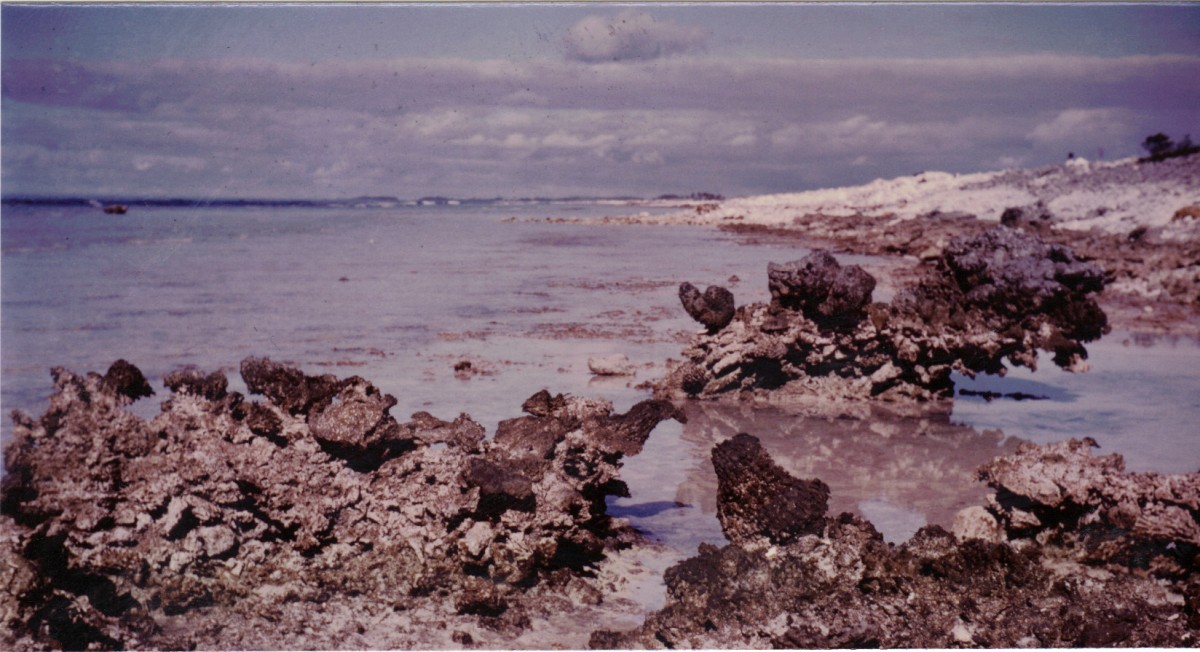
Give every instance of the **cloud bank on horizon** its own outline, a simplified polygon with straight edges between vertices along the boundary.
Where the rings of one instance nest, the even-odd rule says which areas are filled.
[[[964,172],[1059,162],[1070,152],[1090,158],[1133,156],[1143,136],[1160,130],[1181,137],[1200,122],[1200,7],[747,7],[373,7],[151,8],[16,7],[3,6],[2,181],[4,195],[258,197],[622,195],[706,191],[737,195],[860,183],[932,169]]]

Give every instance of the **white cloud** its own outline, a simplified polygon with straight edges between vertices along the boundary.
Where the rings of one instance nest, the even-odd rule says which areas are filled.
[[[204,170],[208,166],[208,162],[202,158],[181,156],[163,155],[153,154],[155,155],[139,155],[132,158],[131,164],[136,171],[143,172],[160,167],[169,167],[188,172],[196,172]]]
[[[795,146],[804,141],[805,136],[805,132],[804,128],[796,124],[789,124],[784,127],[776,130],[771,133],[769,137],[770,142],[775,146],[789,148]]]
[[[1117,59],[1039,56],[951,61],[724,59],[676,56],[647,65],[581,65],[575,61],[535,60],[492,62],[445,60],[350,61],[316,66],[249,61],[55,64],[15,61],[4,65],[3,184],[9,194],[118,192],[189,195],[236,193],[257,196],[391,194],[634,194],[710,190],[731,194],[853,183],[925,169],[978,170],[1016,159],[1032,166],[1103,146],[1110,157],[1135,154],[1142,136],[1157,131],[1185,134],[1200,116],[1200,87],[1184,82],[1200,77],[1200,57],[1126,57]],[[145,168],[141,175],[127,174],[137,164]]]
[[[1074,142],[1103,142],[1132,136],[1133,132],[1130,123],[1131,116],[1125,110],[1109,108],[1072,108],[1060,112],[1051,120],[1036,125],[1028,135],[1029,139],[1038,144],[1068,144]]]
[[[567,56],[572,59],[589,63],[613,61],[650,60],[666,56],[690,52],[703,49],[709,35],[702,29],[658,20],[648,13],[634,9],[626,9],[611,17],[592,15],[584,18],[569,29],[564,39],[564,45]]]

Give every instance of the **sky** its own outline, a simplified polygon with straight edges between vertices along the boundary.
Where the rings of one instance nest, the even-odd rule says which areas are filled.
[[[367,195],[414,197],[642,196],[712,192],[735,196],[857,184],[930,170],[969,172],[1059,163],[1069,154],[1108,160],[1140,154],[1142,139],[1155,132],[1200,138],[1200,5],[585,4],[581,5],[44,5],[0,4],[0,191],[6,196],[249,198],[343,198]]]

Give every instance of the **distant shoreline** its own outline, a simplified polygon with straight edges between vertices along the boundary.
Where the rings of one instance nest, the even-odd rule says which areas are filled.
[[[97,206],[112,204],[153,207],[221,207],[344,208],[367,207],[377,208],[423,206],[457,206],[594,203],[643,204],[649,203],[698,201],[692,196],[666,195],[650,198],[627,196],[588,197],[584,196],[496,198],[459,198],[439,196],[428,196],[410,199],[387,196],[368,196],[338,199],[222,198],[172,198],[109,196],[54,196],[19,195],[0,198],[0,204],[8,206],[20,205],[41,206]]]

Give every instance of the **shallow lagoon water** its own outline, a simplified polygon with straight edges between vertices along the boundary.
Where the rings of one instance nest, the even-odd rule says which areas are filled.
[[[164,374],[183,365],[227,371],[233,389],[245,391],[235,368],[242,358],[254,354],[298,365],[307,372],[363,376],[398,398],[397,419],[423,409],[448,420],[464,410],[491,431],[500,420],[518,416],[522,400],[541,389],[610,399],[621,412],[648,395],[637,384],[657,377],[697,325],[683,313],[676,295],[679,282],[726,285],[741,303],[767,299],[765,264],[799,258],[807,252],[787,244],[744,245],[737,237],[705,228],[563,224],[525,219],[590,217],[644,209],[582,203],[378,209],[278,208],[141,208],[115,218],[90,208],[5,206],[3,216],[2,407],[40,413],[51,390],[49,367],[102,372],[118,357],[139,365],[157,388]],[[957,510],[982,500],[986,489],[974,480],[974,468],[1024,440],[1042,442],[1091,435],[1106,452],[1122,452],[1131,469],[1182,472],[1200,469],[1200,446],[1194,445],[1200,421],[1200,348],[1194,340],[1150,340],[1116,332],[1090,347],[1092,372],[1068,375],[1047,362],[1035,373],[1016,369],[1005,378],[958,379],[970,389],[1043,395],[1042,401],[958,397],[952,413],[907,419],[871,410],[854,418],[824,419],[740,406],[688,405],[688,424],[665,423],[655,431],[642,454],[627,461],[624,474],[633,496],[611,502],[612,510],[682,557],[702,542],[723,542],[715,514],[715,482],[708,456],[713,444],[742,430],[757,435],[781,465],[797,475],[821,478],[832,487],[831,510],[859,512],[893,541],[901,541],[926,522],[948,526]],[[639,367],[637,378],[596,378],[587,371],[588,357],[623,352]],[[133,406],[143,417],[157,414],[160,393]],[[477,373],[455,375],[454,366],[465,359]],[[844,262],[874,263],[870,259],[843,257]]]

